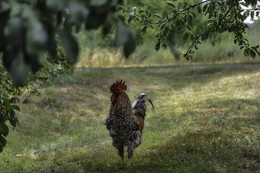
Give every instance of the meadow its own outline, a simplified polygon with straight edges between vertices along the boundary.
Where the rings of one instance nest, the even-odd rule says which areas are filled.
[[[19,104],[22,111],[18,113],[19,125],[11,130],[7,138],[8,143],[0,155],[0,172],[113,172],[237,172],[260,172],[260,166],[260,63],[234,63],[231,64],[183,65],[156,67],[122,68],[78,69],[72,74],[59,77],[51,86],[39,88],[39,94],[29,97]],[[144,92],[150,97],[154,104],[154,112],[149,104],[146,118],[142,144],[136,149],[130,167],[122,167],[120,158],[111,143],[111,139],[103,123],[109,111],[110,99],[109,87],[114,81],[124,79],[128,86],[127,92],[132,103],[140,93]]]
[[[101,39],[100,31],[87,32],[87,33],[82,32],[77,35],[81,48],[81,52],[78,63],[74,66],[78,68],[101,67],[145,67],[163,65],[176,65],[187,64],[187,60],[183,56],[190,45],[190,41],[184,42],[179,41],[171,48],[162,48],[158,51],[154,50],[155,43],[156,45],[155,33],[149,30],[149,31],[138,45],[134,53],[127,59],[123,56],[122,49],[108,46],[113,38],[105,38]],[[197,47],[200,48],[194,52],[192,60],[188,61],[188,64],[195,64],[208,63],[206,64],[227,63],[259,62],[259,55],[254,59],[245,56],[239,46],[234,43],[234,34],[227,32],[213,37],[203,42]],[[260,44],[260,37],[256,37],[260,34],[260,24],[256,24],[248,30],[246,37],[250,42],[252,46]],[[182,38],[177,38],[175,39],[179,40]]]

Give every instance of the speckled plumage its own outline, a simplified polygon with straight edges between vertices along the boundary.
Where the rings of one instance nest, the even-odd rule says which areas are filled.
[[[141,144],[142,140],[141,134],[139,130],[139,125],[138,121],[133,114],[133,113],[130,101],[126,93],[122,90],[120,96],[117,97],[115,105],[111,104],[111,105],[108,117],[106,118],[105,123],[109,132],[109,134],[112,138],[112,143],[114,147],[118,149],[118,154],[123,158],[124,146],[127,146],[128,150],[128,158],[131,158],[133,155],[134,149]]]
[[[145,104],[145,100],[142,100],[138,97],[132,109],[131,103],[125,91],[127,87],[126,87],[125,83],[121,82],[117,82],[112,85],[110,89],[112,94],[111,99],[111,104],[109,114],[105,120],[105,124],[109,132],[109,134],[112,138],[112,144],[117,150],[123,161],[124,159],[124,147],[127,146],[128,158],[129,160],[133,155],[134,149],[139,146],[142,142],[142,132],[144,124],[143,123],[146,113],[145,115],[146,108]],[[140,120],[139,115],[143,117]],[[135,112],[137,116],[134,115]]]

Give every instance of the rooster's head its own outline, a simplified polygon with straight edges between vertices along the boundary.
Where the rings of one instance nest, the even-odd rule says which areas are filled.
[[[123,90],[127,90],[127,85],[126,87],[125,81],[124,83],[121,79],[121,81],[118,81],[112,84],[112,86],[110,88],[110,92],[112,93],[111,97],[111,101],[112,105],[115,105],[116,101],[116,99],[125,91]]]

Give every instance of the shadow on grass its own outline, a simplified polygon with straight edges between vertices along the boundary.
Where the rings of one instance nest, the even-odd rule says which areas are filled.
[[[170,139],[164,145],[153,148],[151,148],[149,152],[141,156],[142,157],[139,162],[134,162],[131,167],[125,169],[123,172],[256,172],[260,170],[260,151],[256,148],[252,146],[237,144],[231,137],[226,135],[219,131],[215,131],[212,129],[190,133]],[[110,172],[105,169],[101,170]],[[89,168],[85,167],[86,171]]]
[[[160,145],[149,147],[140,153],[134,155],[131,166],[122,168],[120,160],[116,154],[109,158],[106,156],[106,152],[112,152],[106,150],[94,152],[79,161],[71,162],[64,165],[55,165],[51,167],[27,171],[25,172],[103,172],[260,172],[260,151],[257,144],[249,144],[242,142],[237,142],[237,138],[233,138],[232,134],[211,128],[209,129],[201,130],[170,138]],[[142,151],[142,145],[137,149]]]
[[[101,86],[103,87],[112,83],[116,80],[122,79],[129,83],[137,82],[142,83],[142,87],[148,83],[157,85],[161,86],[163,84],[173,88],[177,90],[187,86],[195,83],[202,84],[224,77],[232,76],[237,74],[241,74],[252,73],[255,71],[260,69],[259,63],[238,63],[236,64],[228,64],[196,65],[185,65],[149,67],[127,68],[99,68],[92,70],[77,70],[73,75],[69,75],[61,78],[57,80],[56,84],[87,84],[91,86],[93,85],[96,87]]]
[[[147,68],[144,72],[145,73],[151,77],[154,81],[158,80],[158,84],[165,83],[163,84],[168,84],[170,88],[174,88],[175,90],[179,90],[190,85],[199,84],[205,85],[210,82],[225,77],[231,77],[240,74],[246,74],[253,73],[258,70],[260,70],[260,68],[259,64],[248,64],[244,63],[246,64],[227,64],[221,65],[223,64],[215,65],[198,65],[190,66],[190,68],[184,67],[186,68],[179,68],[173,69],[167,68],[168,70],[163,69],[163,67],[159,69],[152,70]]]

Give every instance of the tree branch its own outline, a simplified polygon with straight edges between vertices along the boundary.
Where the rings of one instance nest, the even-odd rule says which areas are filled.
[[[206,0],[195,4],[189,5],[190,6],[186,8],[181,10],[182,11],[180,11],[175,15],[169,19],[167,20],[158,21],[156,22],[150,21],[146,19],[145,19],[140,15],[138,15],[139,19],[143,20],[143,22],[147,24],[154,25],[154,24],[157,25],[170,22],[170,21],[174,21],[173,20],[184,12],[190,10],[190,9],[200,5],[208,2],[214,1],[216,0]]]
[[[178,12],[180,13],[178,13],[174,16],[167,21],[169,21],[173,20],[178,16],[184,12],[190,10],[190,9],[205,3],[210,2],[215,0],[206,0],[195,4],[189,5],[190,6],[180,11]]]
[[[234,7],[235,5],[235,3],[233,3],[229,8],[227,12],[225,13],[223,17],[219,19],[218,24],[221,25],[223,21]]]

